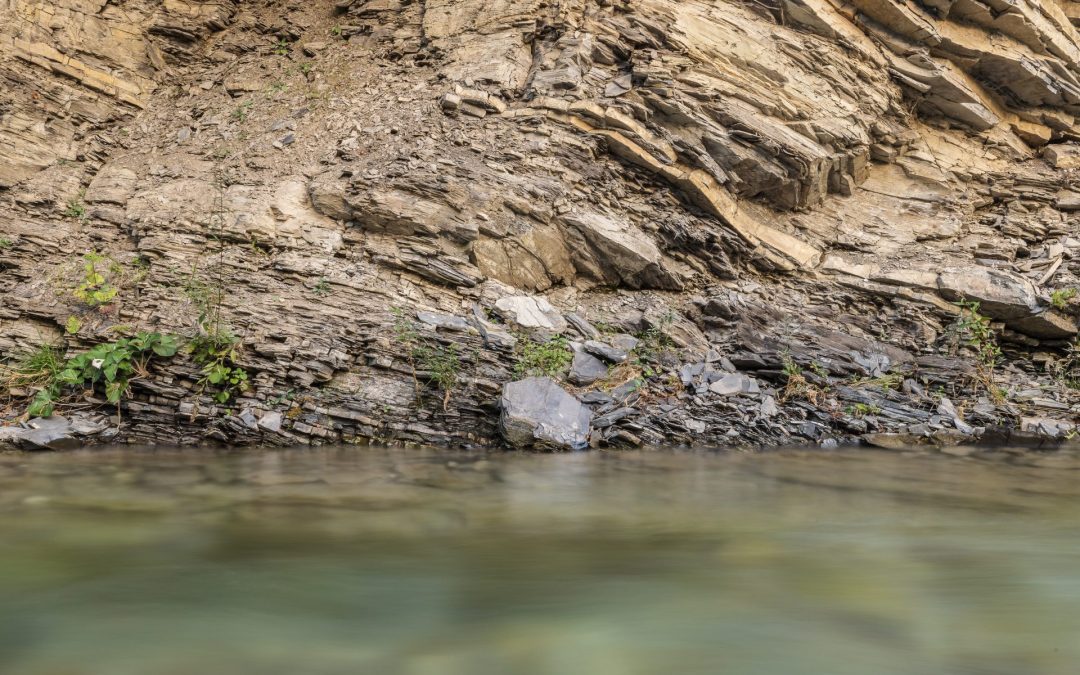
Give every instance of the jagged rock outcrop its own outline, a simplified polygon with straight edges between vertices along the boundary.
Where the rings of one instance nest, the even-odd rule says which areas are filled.
[[[978,4],[961,0],[785,0],[754,4],[716,0],[319,0],[305,4],[224,0],[7,0],[0,9],[0,349],[10,369],[31,349],[53,343],[69,355],[141,328],[192,337],[205,330],[209,296],[215,317],[240,339],[237,362],[251,382],[225,404],[214,401],[193,354],[155,363],[131,382],[117,441],[294,443],[383,440],[475,445],[499,439],[500,395],[532,344],[561,335],[570,351],[555,373],[593,415],[587,441],[594,446],[672,442],[766,443],[894,431],[926,435],[1014,429],[1065,436],[1078,417],[1076,344],[1080,278],[1080,33],[1080,12],[1071,0]],[[1004,352],[997,364],[980,363],[964,334],[958,302],[978,302]],[[75,295],[86,253],[99,253],[116,296],[96,307]],[[15,421],[38,385],[15,378],[7,417]],[[67,396],[100,404],[102,392],[67,391]],[[943,396],[956,403],[957,414],[938,410]]]

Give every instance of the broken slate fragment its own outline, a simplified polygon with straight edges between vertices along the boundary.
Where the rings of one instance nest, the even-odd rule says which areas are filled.
[[[608,372],[607,364],[584,350],[578,349],[575,354],[571,366],[569,377],[570,382],[579,386],[587,386],[607,376]]]
[[[734,373],[726,375],[718,380],[709,385],[709,390],[714,393],[726,396],[741,394],[757,394],[760,390],[759,386],[755,379],[747,375],[740,373]]]
[[[625,362],[629,357],[628,352],[596,340],[589,340],[584,343],[584,350],[589,353],[610,363],[617,364]]]

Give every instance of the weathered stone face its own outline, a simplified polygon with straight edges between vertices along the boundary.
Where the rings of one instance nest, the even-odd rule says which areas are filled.
[[[0,358],[54,341],[73,354],[131,327],[197,334],[206,285],[220,288],[220,312],[241,340],[253,387],[232,412],[199,392],[199,366],[181,358],[138,387],[125,412],[137,437],[292,442],[383,438],[479,444],[497,437],[496,402],[525,341],[559,335],[583,344],[571,369],[573,382],[604,407],[602,442],[644,443],[708,433],[726,439],[733,428],[754,439],[820,438],[813,421],[792,424],[776,410],[783,351],[840,364],[846,376],[881,375],[897,363],[915,369],[912,353],[936,357],[917,367],[946,382],[965,370],[941,355],[958,299],[977,300],[1010,345],[1059,355],[1076,334],[1077,304],[1066,291],[1080,285],[1076,181],[1080,143],[1080,45],[1074,12],[1052,0],[987,7],[961,2],[784,0],[778,9],[718,0],[361,0],[245,3],[238,0],[7,0],[0,13]],[[104,308],[88,307],[71,296],[86,252],[105,254],[117,267],[117,300]],[[655,412],[654,422],[638,424],[636,395]],[[893,420],[936,425],[915,412],[894,412]],[[421,343],[410,342],[400,318],[418,322]],[[1021,371],[1031,359],[1006,352]],[[1057,413],[1025,409],[1034,420]]]

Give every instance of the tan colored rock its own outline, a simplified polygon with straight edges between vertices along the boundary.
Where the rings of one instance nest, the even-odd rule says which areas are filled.
[[[1043,156],[1050,165],[1058,169],[1071,169],[1080,168],[1080,145],[1070,144],[1048,145],[1043,151]]]

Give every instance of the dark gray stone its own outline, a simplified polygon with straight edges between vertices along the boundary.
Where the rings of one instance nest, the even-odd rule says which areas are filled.
[[[575,354],[572,362],[569,377],[570,382],[579,386],[588,386],[608,375],[608,367],[604,362],[583,350],[578,350]]]
[[[60,416],[30,420],[28,428],[15,437],[15,442],[25,450],[71,450],[79,448],[83,445],[82,441],[75,437],[68,419]]]
[[[578,450],[586,447],[592,414],[579,400],[564,390],[549,377],[534,377],[504,385],[501,400],[500,430],[506,441],[512,446],[518,448],[530,448],[534,447]]]
[[[712,383],[709,387],[710,391],[717,394],[728,396],[739,394],[757,394],[760,390],[756,380],[749,376],[741,373],[735,373],[726,375]]]

